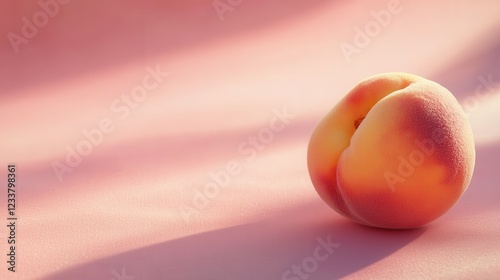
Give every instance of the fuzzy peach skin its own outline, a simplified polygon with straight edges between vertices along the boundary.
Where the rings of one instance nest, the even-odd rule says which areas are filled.
[[[458,102],[448,90],[436,83],[418,76],[404,73],[386,73],[367,78],[361,82],[352,90],[319,122],[310,139],[307,158],[309,173],[313,184],[322,199],[331,207],[343,216],[364,225],[383,228],[402,229],[419,227],[434,220],[446,212],[460,197],[466,189],[471,179],[475,162],[475,154],[473,137],[470,125]]]

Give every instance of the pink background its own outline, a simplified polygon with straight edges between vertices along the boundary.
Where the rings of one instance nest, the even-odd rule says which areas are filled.
[[[107,279],[229,279],[282,279],[283,273],[312,255],[320,237],[341,245],[309,275],[311,279],[433,279],[498,279],[500,272],[500,213],[498,184],[500,149],[500,2],[494,0],[400,1],[400,10],[348,63],[339,46],[344,42],[354,44],[355,28],[363,28],[374,19],[370,12],[384,10],[391,1],[310,1],[244,0],[220,18],[210,0],[74,1],[59,6],[59,11],[25,44],[19,45],[17,55],[8,38],[9,31],[20,35],[24,17],[31,19],[41,9],[37,1],[0,1],[0,84],[1,178],[5,183],[7,163],[17,163],[17,273],[7,272],[6,226],[0,230],[0,279]],[[473,180],[461,200],[445,215],[423,228],[405,231],[385,231],[359,226],[340,217],[323,203],[310,183],[306,166],[306,147],[315,123],[361,79],[374,74],[393,71],[410,72],[435,80],[451,90],[469,115],[475,135],[477,158]],[[54,162],[65,163],[66,146],[74,148],[85,139],[81,131],[96,129],[104,118],[111,119],[115,128],[59,182],[52,168]],[[123,120],[110,108],[114,101],[141,84],[149,66],[171,73]],[[251,158],[237,147],[269,126],[274,111],[284,109],[295,117]],[[223,172],[229,162],[236,162],[240,169],[208,204],[185,218],[182,208],[193,207],[193,200],[212,180],[209,174]],[[6,222],[6,187],[1,184],[0,223]],[[498,82],[486,89],[479,80],[489,78]]]

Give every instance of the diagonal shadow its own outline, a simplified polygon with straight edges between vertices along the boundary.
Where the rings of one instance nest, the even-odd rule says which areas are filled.
[[[209,164],[217,166],[225,165],[230,160],[242,160],[248,156],[240,154],[237,149],[238,145],[257,133],[264,125],[257,125],[253,127],[248,127],[237,130],[223,131],[164,137],[140,138],[104,147],[95,146],[95,151],[82,158],[81,164],[74,168],[71,173],[64,173],[63,182],[59,182],[51,165],[55,161],[65,164],[65,157],[56,156],[37,162],[23,166],[23,181],[29,188],[23,189],[23,196],[26,201],[39,199],[51,194],[47,193],[48,186],[66,188],[76,181],[89,182],[89,188],[100,188],[99,183],[94,182],[95,178],[101,179],[114,176],[120,176],[121,172],[131,170],[131,165],[135,169],[140,166],[149,172],[159,169],[163,170],[162,173],[177,173],[181,170]],[[270,153],[275,149],[280,149],[306,141],[316,123],[316,119],[303,119],[289,125],[282,131],[276,133],[274,138],[259,155]],[[213,164],[217,159],[219,163]]]
[[[47,280],[52,279],[113,279],[114,274],[135,276],[134,280],[177,279],[181,280],[198,279],[216,280],[225,279],[296,279],[291,276],[283,277],[283,273],[296,265],[301,266],[304,260],[314,256],[314,250],[321,244],[318,239],[341,244],[328,255],[327,260],[317,261],[317,268],[310,272],[304,271],[310,279],[335,279],[351,274],[384,258],[405,246],[425,232],[425,228],[413,230],[396,231],[376,229],[358,225],[337,216],[320,201],[304,206],[286,210],[279,216],[263,221],[236,226],[198,234],[130,251],[77,266],[43,278]]]
[[[499,28],[487,35],[483,41],[484,46],[468,54],[460,59],[449,65],[448,69],[430,78],[438,82],[450,90],[461,103],[466,97],[475,93],[478,87],[483,90],[489,90],[482,84],[481,79],[488,79],[489,75],[492,75],[492,81],[498,83],[500,80],[500,67],[500,41],[495,34],[498,34]]]
[[[159,0],[131,1],[106,1],[90,0],[86,1],[71,1],[65,5],[61,5],[58,13],[25,45],[21,45],[19,53],[15,54],[8,40],[0,44],[0,59],[6,67],[0,68],[0,90],[4,92],[28,86],[37,86],[41,84],[55,82],[99,70],[108,69],[137,61],[141,62],[150,60],[160,54],[170,54],[225,38],[239,35],[266,27],[281,21],[296,17],[323,6],[333,0],[312,0],[308,1],[294,0],[260,0],[244,1],[225,12],[222,21],[214,7],[213,0],[186,0],[164,1]],[[9,12],[1,19],[6,22],[0,26],[3,35],[9,32],[20,34],[23,27],[22,17],[31,18],[40,8],[36,2],[28,3],[15,1],[9,4]],[[219,2],[228,3],[224,0]],[[228,1],[234,3],[239,1]]]

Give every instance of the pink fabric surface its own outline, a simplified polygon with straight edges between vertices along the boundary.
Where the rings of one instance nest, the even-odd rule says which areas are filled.
[[[232,6],[220,18],[211,1],[90,1],[59,3],[57,13],[16,51],[8,39],[9,32],[21,34],[24,21],[42,9],[37,1],[2,1],[0,33],[5,37],[0,43],[1,197],[0,220],[7,222],[6,169],[8,162],[17,164],[17,230],[16,273],[7,270],[7,227],[0,229],[0,279],[340,279],[500,279],[500,209],[499,202],[500,114],[500,2],[493,0],[471,1],[325,1],[220,1]],[[380,72],[406,71],[435,80],[451,90],[468,114],[475,134],[477,158],[473,180],[463,197],[449,212],[431,224],[415,230],[393,231],[362,227],[339,216],[320,199],[309,180],[306,164],[306,146],[315,124],[361,79]],[[81,131],[95,131],[105,119],[115,128],[90,147],[89,153],[59,179],[53,168],[55,162],[66,164],[67,148],[74,149],[87,139]],[[341,51],[342,42],[354,44],[356,28],[364,29],[380,11],[391,5],[397,5],[398,10],[358,52],[347,58]],[[125,110],[122,95],[129,96],[146,79],[155,86],[145,92],[144,99]],[[328,257],[311,266],[317,248],[326,242],[336,245],[322,251]],[[303,276],[286,273],[305,262],[311,265]],[[254,148],[251,143],[259,134],[268,137]],[[167,74],[147,79],[156,70]],[[267,134],[275,124],[283,129]]]

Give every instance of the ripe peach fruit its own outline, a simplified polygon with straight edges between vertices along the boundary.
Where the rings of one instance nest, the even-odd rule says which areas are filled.
[[[374,76],[362,81],[352,90],[319,122],[310,139],[307,158],[310,177],[315,188],[324,201],[340,214],[357,222],[369,226],[395,229],[414,228],[431,222],[446,212],[460,197],[466,189],[471,179],[475,162],[474,142],[470,125],[458,102],[448,90],[436,83],[418,76],[404,73],[388,73]]]

